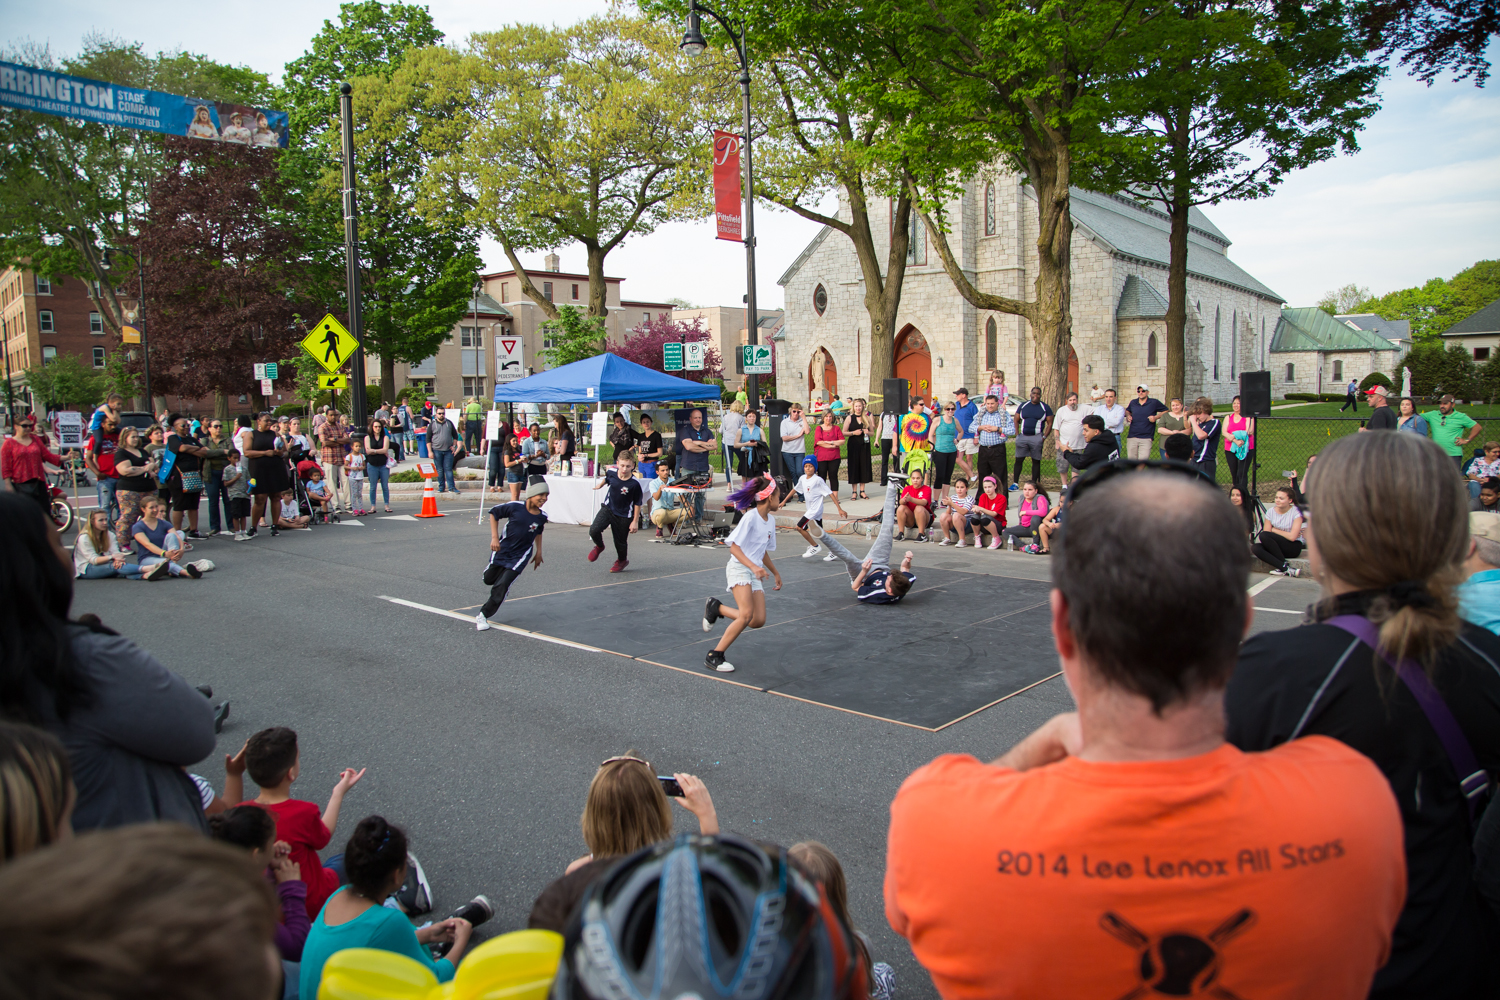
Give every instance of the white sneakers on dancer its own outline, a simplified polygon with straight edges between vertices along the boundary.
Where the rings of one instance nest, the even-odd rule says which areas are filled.
[[[822,546],[816,544],[807,548],[802,555],[802,558],[807,559],[816,555],[822,550]]]
[[[476,631],[482,631],[489,630],[493,627],[482,611],[475,617]]]

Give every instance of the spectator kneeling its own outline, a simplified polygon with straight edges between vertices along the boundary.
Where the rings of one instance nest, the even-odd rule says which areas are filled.
[[[1057,716],[991,765],[965,755],[944,755],[907,778],[892,804],[885,889],[887,914],[946,998],[1189,995],[1210,982],[1225,996],[1363,998],[1389,950],[1405,887],[1399,810],[1388,785],[1369,759],[1328,737],[1309,737],[1258,754],[1225,743],[1224,693],[1251,615],[1246,589],[1249,560],[1239,518],[1221,493],[1180,473],[1122,467],[1074,486],[1065,528],[1054,539],[1051,627],[1062,670],[1079,711]]]

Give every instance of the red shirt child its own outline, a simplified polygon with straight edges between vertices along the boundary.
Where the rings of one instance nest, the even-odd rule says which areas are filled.
[[[901,491],[901,502],[912,508],[918,506],[912,501],[921,500],[926,501],[926,506],[930,510],[931,504],[932,490],[930,486],[914,486],[908,485]]]
[[[980,509],[993,518],[1001,528],[1005,527],[1007,522],[1007,514],[1008,498],[1006,494],[996,493],[992,495],[987,492],[982,492],[976,497],[974,507]]]
[[[243,775],[246,770],[261,789],[258,797],[238,804],[256,805],[272,813],[276,821],[276,840],[289,844],[291,861],[299,865],[307,888],[306,909],[310,918],[315,919],[325,901],[341,886],[338,873],[323,866],[317,852],[328,845],[336,827],[343,796],[363,777],[365,770],[343,769],[326,808],[321,814],[314,803],[291,798],[289,789],[300,773],[300,761],[295,732],[285,727],[274,727],[252,735],[238,754],[226,758],[225,800],[235,802],[243,797]]]

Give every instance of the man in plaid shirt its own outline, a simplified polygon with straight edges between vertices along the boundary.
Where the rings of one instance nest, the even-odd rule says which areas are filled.
[[[338,412],[332,412],[318,431],[320,442],[320,458],[325,481],[332,492],[333,498],[332,510],[340,510],[351,511],[350,491],[343,472],[344,459],[350,438]]]
[[[984,405],[971,422],[969,430],[976,434],[979,447],[976,464],[976,479],[982,483],[987,476],[994,476],[1002,494],[1008,490],[1006,441],[1015,434],[1014,418],[1001,406],[996,395],[990,394],[985,397]]]

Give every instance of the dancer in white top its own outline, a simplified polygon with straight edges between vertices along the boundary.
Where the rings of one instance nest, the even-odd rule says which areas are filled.
[[[719,618],[729,619],[730,623],[716,647],[705,655],[705,667],[720,672],[731,672],[736,668],[724,658],[724,653],[745,628],[760,628],[765,624],[766,616],[763,581],[769,574],[775,578],[774,590],[781,590],[782,580],[770,555],[775,549],[775,512],[781,505],[783,494],[775,480],[764,473],[728,496],[728,501],[745,513],[727,540],[732,554],[726,568],[727,589],[733,594],[735,606],[730,608],[717,598],[709,598],[705,605],[703,628],[707,633]]]

